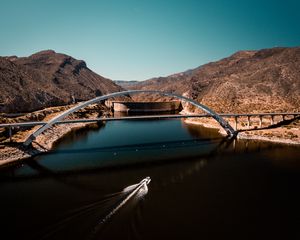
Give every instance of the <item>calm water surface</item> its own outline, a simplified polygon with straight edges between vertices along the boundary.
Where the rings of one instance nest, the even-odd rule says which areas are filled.
[[[227,142],[214,131],[184,124],[181,120],[139,120],[108,122],[99,128],[74,132],[62,140],[51,153],[45,154],[30,160],[21,165],[0,170],[0,205],[1,217],[0,228],[3,239],[194,239],[300,239],[300,148],[243,141]],[[149,175],[152,180],[147,194],[136,196],[128,201],[123,207],[105,222],[102,221],[127,195],[122,189],[138,182]]]

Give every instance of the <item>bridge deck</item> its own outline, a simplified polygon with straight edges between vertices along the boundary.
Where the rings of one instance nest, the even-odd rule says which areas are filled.
[[[158,115],[138,116],[116,117],[107,117],[88,119],[79,119],[69,120],[59,121],[54,124],[61,124],[82,123],[88,123],[104,121],[130,120],[147,119],[153,119],[176,118],[185,118],[212,117],[208,114],[195,114],[185,115],[177,114],[174,114],[170,115]],[[240,114],[236,114],[232,113],[220,114],[219,115],[226,118],[239,117],[251,117],[274,116],[300,116],[300,113],[291,113],[285,112],[287,113],[262,113]],[[0,124],[0,128],[9,127],[31,127],[39,125],[43,125],[47,124],[47,122],[41,121],[32,121],[32,122],[10,123]]]

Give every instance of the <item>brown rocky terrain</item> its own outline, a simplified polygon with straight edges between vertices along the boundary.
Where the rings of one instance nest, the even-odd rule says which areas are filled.
[[[15,56],[9,57],[0,57],[0,112],[5,113],[29,112],[52,106],[64,105],[79,101],[86,100],[111,92],[116,92],[123,89],[110,80],[103,77],[95,73],[89,69],[84,61],[78,60],[64,54],[57,53],[51,50],[47,50],[32,55],[28,57],[23,57],[19,58]]]
[[[206,64],[195,69],[165,77],[155,78],[130,85],[130,89],[158,89],[163,91],[174,92],[193,98],[206,105],[218,112],[228,113],[231,112],[237,113],[262,112],[276,112],[295,111],[300,112],[300,46],[293,48],[279,48],[265,49],[257,51],[240,51],[227,58]],[[159,96],[148,95],[147,99],[152,100],[165,100]],[[143,96],[135,96],[137,100],[144,99]],[[195,110],[190,107],[188,110]]]

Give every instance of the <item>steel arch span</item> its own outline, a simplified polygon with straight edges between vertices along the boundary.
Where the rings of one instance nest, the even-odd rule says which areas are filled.
[[[206,106],[186,97],[177,94],[159,91],[157,90],[129,90],[125,91],[112,93],[94,98],[90,100],[83,102],[64,112],[48,121],[45,125],[42,126],[29,136],[24,143],[25,146],[29,146],[36,138],[39,135],[54,124],[70,114],[87,106],[107,99],[124,95],[131,94],[146,93],[150,93],[157,94],[165,96],[174,97],[181,100],[189,103],[204,111],[217,121],[223,128],[226,132],[229,137],[233,137],[236,136],[236,132],[231,125],[215,112]]]

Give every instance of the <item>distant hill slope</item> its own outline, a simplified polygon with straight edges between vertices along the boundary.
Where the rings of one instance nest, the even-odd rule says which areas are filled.
[[[300,111],[300,46],[293,48],[279,48],[265,49],[258,51],[240,51],[227,58],[201,66],[195,69],[165,77],[155,78],[138,83],[130,86],[131,89],[155,89],[165,91],[180,93],[193,98],[219,112],[249,112],[292,111]],[[160,98],[157,96],[154,97],[149,95],[152,101]]]
[[[95,73],[89,69],[84,61],[78,60],[66,55],[49,50],[36,53],[28,57],[0,57],[0,112],[27,112],[51,106],[62,105],[71,103],[74,99],[77,101],[87,100],[110,92],[115,92],[123,89],[110,80],[103,77]]]

